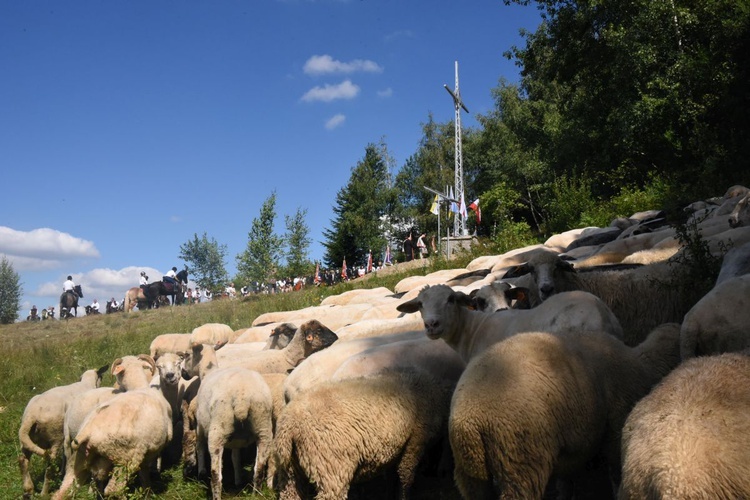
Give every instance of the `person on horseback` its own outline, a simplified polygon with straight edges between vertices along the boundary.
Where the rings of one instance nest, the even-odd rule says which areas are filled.
[[[75,284],[72,279],[72,276],[68,275],[66,280],[63,284],[63,292],[70,292],[74,294],[75,294]]]
[[[95,313],[99,313],[100,306],[97,299],[95,298],[90,306],[91,310]]]
[[[167,272],[163,277],[163,281],[170,283],[175,286],[177,283],[176,273],[177,269],[176,267],[172,267],[172,269]]]
[[[144,289],[144,292],[149,283],[148,282],[148,277],[145,272],[146,271],[141,271],[139,280],[139,284],[140,288]]]
[[[27,321],[37,321],[41,319],[38,315],[38,311],[36,305],[33,305],[31,309],[30,308],[30,313],[28,317],[27,316]]]

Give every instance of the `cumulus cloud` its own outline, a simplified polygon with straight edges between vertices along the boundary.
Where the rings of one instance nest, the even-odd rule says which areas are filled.
[[[346,119],[345,115],[341,114],[336,114],[328,120],[325,125],[325,129],[331,130],[336,128],[344,123]]]
[[[317,86],[311,89],[302,96],[302,101],[309,102],[319,101],[328,102],[339,99],[353,99],[359,94],[360,88],[349,80],[345,80],[339,84],[333,85],[327,84],[323,87]]]
[[[162,273],[154,268],[148,267],[129,266],[118,270],[103,268],[98,268],[82,273],[76,273],[71,275],[75,283],[81,285],[84,293],[84,299],[79,303],[86,306],[96,297],[103,307],[107,300],[113,297],[121,301],[128,289],[138,286],[140,273],[144,270],[152,282],[162,279]],[[52,299],[59,298],[62,291],[62,284],[65,276],[61,275],[58,282],[46,282],[41,284],[33,291],[29,295],[36,297],[46,297]]]
[[[377,96],[383,98],[387,98],[393,96],[393,91],[391,87],[385,89],[377,91]]]
[[[381,73],[384,69],[375,62],[370,60],[355,59],[349,62],[344,62],[333,59],[330,55],[314,55],[307,60],[303,68],[304,73],[310,75],[337,74],[348,74],[356,72]]]
[[[100,254],[93,242],[72,236],[72,235],[48,228],[42,228],[29,231],[18,231],[8,227],[0,226],[0,254],[5,255],[17,271],[26,270],[53,269],[60,266],[63,262],[81,258],[98,258]]]

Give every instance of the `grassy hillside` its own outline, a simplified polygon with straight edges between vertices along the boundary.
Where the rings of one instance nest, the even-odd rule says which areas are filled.
[[[392,287],[406,276],[424,274],[440,269],[464,267],[472,257],[467,255],[454,261],[417,261],[402,264],[357,280],[332,287],[313,288],[287,294],[255,296],[234,300],[218,300],[203,304],[164,308],[127,314],[122,313],[75,318],[65,321],[26,322],[0,326],[0,340],[5,348],[6,359],[0,365],[0,489],[2,498],[19,498],[23,495],[17,459],[20,453],[17,433],[24,408],[31,397],[53,387],[77,381],[85,370],[112,363],[116,358],[130,354],[148,353],[151,340],[161,333],[189,332],[198,325],[215,322],[228,324],[234,329],[247,328],[258,315],[271,311],[294,310],[318,304],[324,297],[357,288]],[[183,481],[181,468],[177,466],[162,473],[162,483],[155,486],[155,492],[148,495],[137,491],[132,498],[160,498],[169,499],[206,498],[206,487],[202,484]],[[32,460],[32,473],[38,488],[42,479],[42,459],[36,455]],[[274,493],[269,490],[259,495],[245,490],[238,495],[244,498],[274,498]],[[115,380],[107,373],[102,385],[111,385]],[[95,498],[90,494],[82,491],[77,498]],[[59,477],[53,484],[53,490],[59,486]]]

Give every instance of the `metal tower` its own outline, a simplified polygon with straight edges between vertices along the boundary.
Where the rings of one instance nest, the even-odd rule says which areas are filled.
[[[453,98],[455,111],[455,174],[454,179],[455,199],[459,201],[459,211],[454,218],[454,236],[462,236],[466,235],[466,218],[461,211],[466,211],[464,188],[463,165],[462,166],[461,120],[460,115],[461,109],[468,113],[469,111],[461,99],[459,88],[458,63],[459,62],[455,61],[455,89],[453,92],[446,84],[444,87]]]

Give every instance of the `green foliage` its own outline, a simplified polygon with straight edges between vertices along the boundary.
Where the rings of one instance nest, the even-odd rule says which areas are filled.
[[[679,265],[667,286],[676,287],[686,293],[691,294],[692,301],[697,301],[713,288],[719,273],[723,259],[723,255],[730,249],[731,243],[728,243],[722,247],[722,256],[715,256],[711,251],[708,243],[702,236],[696,220],[686,224],[677,224],[673,226],[682,250],[669,260]]]
[[[276,195],[275,190],[263,203],[261,207],[259,217],[253,219],[251,229],[248,235],[248,241],[246,250],[236,256],[238,274],[242,282],[253,282],[266,283],[275,278],[278,270],[282,249],[283,239],[274,233]]]
[[[284,270],[286,276],[293,277],[310,276],[313,272],[313,264],[309,257],[309,250],[311,243],[309,235],[310,230],[306,223],[305,218],[308,210],[299,208],[293,216],[285,215],[286,233],[284,237],[286,253],[286,265]]]
[[[369,251],[384,248],[386,242],[383,231],[382,220],[389,215],[394,202],[394,191],[388,184],[388,173],[387,164],[382,154],[382,150],[371,144],[366,147],[364,158],[352,169],[350,178],[346,186],[339,190],[333,210],[335,217],[331,222],[332,227],[323,231],[325,251],[324,264],[330,268],[340,267],[346,257],[348,266],[363,265],[366,261]]]
[[[20,300],[22,293],[22,288],[19,275],[15,271],[12,265],[4,255],[0,260],[0,324],[7,324],[12,323],[18,318],[18,310],[20,306]]]
[[[180,246],[180,258],[191,265],[188,266],[189,277],[203,288],[214,289],[227,281],[228,275],[225,266],[226,250],[226,245],[221,245],[214,239],[209,240],[205,232],[200,238],[195,233],[193,239],[188,241]]]

